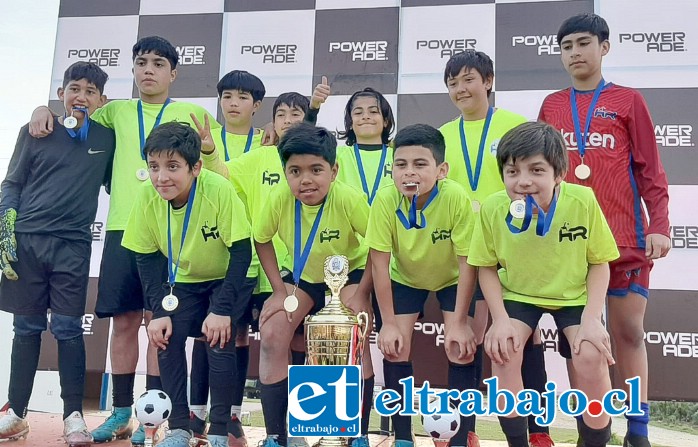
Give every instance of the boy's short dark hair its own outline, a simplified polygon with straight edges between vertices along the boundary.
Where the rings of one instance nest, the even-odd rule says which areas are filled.
[[[562,43],[562,39],[570,34],[587,32],[598,37],[599,43],[601,43],[608,40],[610,32],[607,22],[601,16],[591,13],[583,13],[568,18],[563,22],[558,31],[557,36],[558,45]]]
[[[450,78],[456,78],[463,68],[477,71],[481,76],[484,81],[494,78],[494,72],[493,61],[486,53],[479,51],[469,49],[459,53],[454,54],[447,62],[444,72],[444,83],[447,84]],[[488,95],[492,92],[490,87],[487,91]]]
[[[160,125],[153,129],[146,140],[144,148],[144,152],[146,156],[160,153],[164,151],[168,151],[168,157],[175,153],[180,155],[185,159],[191,170],[200,158],[201,141],[198,133],[186,123],[172,122],[168,122]]]
[[[272,120],[273,120],[279,107],[282,105],[286,105],[291,108],[297,108],[301,110],[305,114],[307,113],[309,106],[309,100],[307,97],[296,92],[287,92],[280,95],[275,101],[273,105]]]
[[[177,66],[179,59],[179,55],[177,52],[175,47],[167,40],[159,36],[150,36],[139,39],[133,47],[132,52],[132,60],[134,60],[140,55],[148,53],[153,53],[165,58],[169,61],[171,70],[174,70]]]
[[[334,166],[336,161],[336,150],[337,142],[335,137],[327,129],[302,122],[294,125],[287,130],[278,145],[278,151],[284,168],[291,156],[308,154],[322,157],[330,166]]]
[[[390,138],[395,126],[395,121],[390,104],[382,94],[372,88],[368,87],[360,91],[355,92],[350,98],[345,107],[344,121],[345,131],[338,131],[339,138],[346,139],[346,145],[351,146],[356,143],[356,136],[352,126],[352,114],[353,102],[360,97],[370,97],[376,99],[384,120],[387,124],[384,128],[381,137],[383,145],[390,143]]]
[[[69,66],[64,73],[62,87],[65,89],[69,82],[84,79],[95,86],[101,95],[103,94],[105,85],[108,79],[108,74],[99,67],[95,63],[82,61],[78,61]]]
[[[263,100],[266,93],[266,90],[264,85],[260,78],[246,71],[240,70],[233,70],[222,77],[217,84],[217,89],[219,97],[222,96],[224,90],[234,90],[248,93],[252,95],[254,102],[261,101]]]
[[[564,176],[568,169],[568,156],[565,142],[560,132],[548,124],[541,122],[526,122],[508,131],[499,142],[497,149],[497,160],[500,174],[503,178],[503,168],[506,162],[514,162],[518,159],[524,159],[541,154],[553,168],[555,176]]]
[[[444,136],[435,128],[426,124],[414,124],[406,127],[398,131],[394,140],[394,154],[398,151],[400,147],[409,146],[421,146],[430,150],[436,161],[436,164],[439,165],[444,162],[446,146]]]

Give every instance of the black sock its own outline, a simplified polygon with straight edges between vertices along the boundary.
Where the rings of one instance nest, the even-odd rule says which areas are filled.
[[[209,393],[209,368],[207,346],[206,341],[195,339],[193,347],[190,380],[190,405],[197,405],[195,406],[207,405]]]
[[[523,383],[525,389],[531,389],[537,391],[541,396],[541,405],[545,410],[547,399],[542,395],[545,391],[545,385],[547,381],[547,375],[545,367],[544,350],[542,344],[532,344],[532,336],[525,346],[521,371],[522,375]],[[535,422],[536,416],[530,415],[528,418],[528,425],[529,433],[545,433],[549,434],[549,427],[539,425]]]
[[[362,402],[362,410],[361,431],[361,435],[367,435],[369,426],[370,418],[371,411],[373,402],[373,392],[375,384],[375,374],[369,378],[364,379],[363,383]]]
[[[150,375],[146,375],[146,380],[145,387],[146,385],[146,390],[152,390],[150,389],[158,390],[162,390],[162,384],[160,376]]]
[[[83,335],[80,335],[71,339],[57,341],[59,375],[61,387],[61,397],[63,401],[64,408],[63,413],[63,420],[75,411],[82,413],[82,407],[84,392],[85,370],[85,347]]]
[[[500,415],[499,419],[500,425],[510,447],[529,447],[527,432],[527,422],[526,418],[519,416],[509,418],[501,417]]]
[[[480,386],[482,382],[483,360],[483,354],[484,350],[482,344],[477,346],[477,347],[473,362],[475,369],[475,373],[476,373],[474,381],[476,389],[480,389]]]
[[[305,363],[305,358],[306,354],[305,351],[299,351],[291,350],[291,355],[292,365],[304,365]]]
[[[282,446],[286,446],[286,416],[288,405],[288,377],[281,381],[273,384],[261,384],[261,402],[267,435],[276,435],[278,443]]]
[[[112,374],[113,390],[112,389],[113,401],[113,406],[118,408],[131,407],[134,401],[133,397],[135,374],[136,373],[120,374]]]
[[[605,447],[610,440],[611,436],[611,420],[605,428],[599,429],[593,429],[587,426],[583,419],[578,419],[578,425],[579,433],[585,447]]]
[[[461,391],[473,388],[475,382],[476,370],[475,361],[468,364],[456,364],[449,361],[448,374],[448,385],[449,389],[456,389]],[[467,416],[460,415],[460,426],[458,431],[450,440],[450,446],[467,446],[467,441],[468,433],[475,430],[475,415]],[[452,400],[458,410],[459,400]]]
[[[26,415],[26,411],[31,394],[38,365],[41,343],[41,335],[25,336],[15,335],[13,341],[11,357],[11,369],[8,396],[10,406],[18,417],[24,418]]]
[[[395,390],[402,395],[402,387],[398,381],[402,379],[413,375],[413,368],[411,362],[390,362],[384,358],[383,363],[385,384],[385,388]],[[403,440],[412,442],[411,421],[410,416],[402,416],[396,414],[392,416],[393,428],[395,435],[395,440]],[[399,403],[404,407],[404,395]]]
[[[233,395],[232,406],[241,406],[243,401],[245,384],[247,376],[249,361],[249,346],[236,347],[236,374],[233,385]]]

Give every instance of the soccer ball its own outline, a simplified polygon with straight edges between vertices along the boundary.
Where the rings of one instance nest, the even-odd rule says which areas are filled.
[[[172,404],[168,395],[164,392],[160,390],[151,389],[142,394],[136,403],[135,411],[137,420],[147,427],[156,427],[162,424],[170,415],[172,408]]]
[[[451,438],[458,432],[460,424],[460,415],[454,407],[450,406],[451,413],[447,415],[441,415],[435,414],[422,416],[422,423],[425,431],[433,438],[446,440]]]

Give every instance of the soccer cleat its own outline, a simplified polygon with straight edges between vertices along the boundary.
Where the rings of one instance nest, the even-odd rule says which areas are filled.
[[[98,427],[91,432],[95,443],[109,442],[115,439],[127,439],[132,436],[133,430],[131,423],[131,419],[132,411],[131,407],[114,407],[110,416]]]
[[[131,446],[137,447],[145,445],[146,434],[145,427],[140,423],[136,431],[134,431],[131,437]],[[153,444],[156,444],[160,439],[164,438],[164,430],[163,425],[159,425],[154,433]],[[202,445],[207,445],[206,443]]]
[[[414,443],[412,441],[402,440],[395,440],[392,445],[392,447],[414,447]]]
[[[90,447],[93,443],[93,436],[88,430],[81,412],[75,411],[64,420],[64,426],[63,437],[66,443],[70,447]]]
[[[190,429],[193,434],[192,439],[190,442],[191,447],[204,447],[208,445],[206,426],[206,421],[199,418],[194,412],[190,412]]]
[[[474,432],[470,431],[472,432],[468,432],[467,441],[467,447],[480,447],[480,441],[478,435]]]
[[[362,435],[360,436],[352,439],[351,442],[350,447],[370,447],[370,445],[369,440],[367,435]]]
[[[190,442],[192,438],[192,433],[188,430],[178,429],[168,431],[165,437],[161,441],[157,442],[157,447],[190,447]]]
[[[651,447],[650,441],[647,437],[643,436],[630,434],[626,434],[623,443],[623,447]]]
[[[228,423],[227,425],[228,437],[228,447],[248,447],[248,444],[241,421],[234,415]]]
[[[551,447],[555,445],[552,439],[548,433],[539,433],[529,433],[529,447]]]
[[[11,408],[8,408],[4,416],[0,420],[0,440],[17,440],[21,438],[26,438],[30,430],[30,427],[26,419],[17,416]]]
[[[309,445],[305,437],[288,437],[287,440],[287,447],[309,447]]]
[[[277,436],[275,435],[269,435],[263,440],[259,441],[258,446],[259,447],[281,447],[279,443],[277,441]]]

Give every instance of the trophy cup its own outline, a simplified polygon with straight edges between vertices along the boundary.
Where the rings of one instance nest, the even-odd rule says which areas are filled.
[[[360,364],[367,331],[369,327],[368,314],[364,311],[356,315],[340,301],[340,291],[348,281],[349,265],[348,259],[342,255],[334,255],[326,258],[324,266],[325,281],[331,292],[330,302],[320,311],[316,314],[305,318],[307,365],[355,365]],[[347,445],[346,438],[332,437],[322,437],[318,443],[319,447],[343,447]]]

